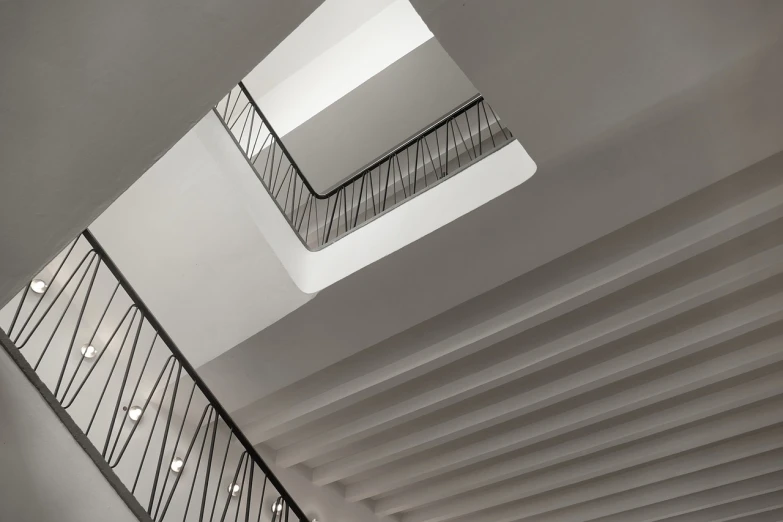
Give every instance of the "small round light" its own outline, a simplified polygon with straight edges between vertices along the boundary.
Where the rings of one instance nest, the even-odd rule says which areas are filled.
[[[95,357],[97,355],[98,351],[94,346],[90,345],[83,345],[81,348],[81,352],[82,356],[86,359],[91,359]]]
[[[235,484],[231,483],[233,484],[229,484],[228,489],[229,494],[233,497],[235,497],[239,494],[241,490],[241,486],[239,484]]]
[[[273,514],[277,514],[281,513],[283,509],[283,505],[282,498],[278,498],[273,504],[271,508]]]
[[[184,466],[184,462],[181,458],[177,457],[175,457],[172,461],[170,466],[172,471],[176,473],[178,473],[182,470]]]
[[[30,282],[30,287],[33,292],[37,294],[42,294],[48,289],[48,284],[44,281],[40,279],[35,279]]]
[[[129,407],[127,415],[133,421],[138,421],[141,416],[143,412],[142,408],[139,406],[134,406],[136,405]]]

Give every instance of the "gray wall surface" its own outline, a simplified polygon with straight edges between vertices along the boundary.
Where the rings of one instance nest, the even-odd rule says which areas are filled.
[[[196,123],[214,104],[320,4],[322,0],[140,0],[131,2],[118,0],[17,0],[0,2],[0,216],[0,300],[2,304],[141,175]]]
[[[137,522],[136,518],[54,413],[4,349],[0,348],[0,411],[3,417],[0,423],[0,501],[0,520],[19,522],[101,522],[109,520],[113,522]]]

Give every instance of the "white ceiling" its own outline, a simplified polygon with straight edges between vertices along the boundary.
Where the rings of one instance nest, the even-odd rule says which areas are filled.
[[[318,484],[336,483],[350,500],[368,499],[376,513],[397,513],[404,522],[510,520],[654,520],[694,511],[672,520],[714,520],[719,512],[744,514],[771,506],[769,493],[781,489],[779,412],[780,356],[780,253],[783,157],[776,156],[738,175],[724,179],[780,151],[783,143],[783,44],[779,42],[783,5],[772,2],[636,2],[570,3],[461,0],[417,3],[428,24],[451,56],[485,95],[540,165],[537,175],[519,188],[324,291],[318,297],[201,368],[205,378],[255,442],[265,442],[281,466],[298,466]],[[30,274],[28,252],[20,249],[13,262]],[[317,351],[319,366],[303,369]],[[291,380],[270,379],[283,368]],[[114,160],[131,160],[109,148]],[[82,140],[68,150],[84,151]]]
[[[531,180],[421,240],[321,292],[317,298],[202,368],[203,375],[231,410],[244,407],[276,390],[278,381],[268,377],[278,365],[288,365],[292,376],[299,364],[308,365],[313,349],[324,366],[330,365],[622,227],[689,194],[741,170],[779,151],[783,142],[783,99],[778,94],[783,88],[783,65],[778,58],[783,46],[779,43],[746,55],[744,59],[727,64],[721,58],[726,50],[716,49],[712,69],[695,85],[674,90],[647,89],[645,104],[606,100],[607,110],[620,111],[619,104],[629,112],[609,131],[601,131],[575,151],[555,133],[549,133],[550,160],[542,165]],[[567,126],[570,121],[582,122],[584,113],[601,112],[594,104],[567,114],[557,111],[551,102],[552,126]],[[516,135],[532,133],[542,123],[536,119],[515,118],[512,110],[509,118],[502,116]],[[744,38],[767,43],[774,28],[767,17],[759,17],[757,31],[744,30]],[[548,67],[550,61],[544,53],[533,69],[554,82],[559,74]],[[625,80],[625,63],[619,62],[612,74],[595,70],[606,82]],[[486,49],[484,55],[496,54],[499,60],[514,49]],[[573,81],[566,96],[579,94],[584,88]],[[736,45],[756,51],[758,47],[738,37]],[[539,104],[520,101],[520,105],[539,108]],[[563,144],[562,155],[552,152]],[[575,36],[574,47],[582,40]]]
[[[540,166],[563,157],[564,153],[595,146],[597,140],[611,139],[611,133],[623,132],[642,118],[663,117],[661,104],[695,90],[717,71],[744,64],[752,69],[753,65],[747,58],[779,41],[783,3],[757,0],[747,2],[698,0],[684,3],[678,0],[599,0],[591,3],[574,0],[556,2],[501,0],[412,0],[414,6],[444,48],[499,113]],[[728,126],[737,115],[726,107],[713,106],[714,125]],[[691,101],[682,100],[678,110],[693,110]],[[746,77],[757,75],[760,71],[744,71]]]
[[[22,2],[0,2],[0,173],[0,303],[5,303],[20,287],[173,145],[210,107],[320,4],[320,0],[215,1],[209,0],[160,2],[156,1],[83,0],[60,2],[34,0]]]
[[[676,515],[684,505],[696,511],[712,507],[698,494],[721,487],[723,509],[733,509],[742,497],[743,513],[766,507],[768,490],[783,491],[783,175],[783,153],[486,293],[294,383],[235,413],[250,440],[273,448],[278,467],[303,465],[312,470],[312,482],[322,486],[338,483],[349,502],[369,500],[377,516],[397,515],[402,522],[556,520],[560,522],[594,520],[615,515],[625,522],[647,520],[652,509],[661,519]]]
[[[762,492],[780,488],[780,417],[780,386],[780,370],[781,271],[780,243],[783,206],[783,156],[731,176],[779,152],[783,143],[783,43],[779,42],[783,5],[763,2],[604,2],[600,10],[583,3],[497,1],[421,2],[421,14],[443,46],[495,108],[540,166],[536,176],[522,186],[319,294],[317,298],[202,368],[203,375],[253,439],[275,452],[278,464],[311,470],[315,484],[337,484],[351,501],[366,499],[378,514],[398,514],[403,522],[533,520],[658,520],[693,509],[695,514],[671,520],[711,520],[722,510],[744,514],[773,504]],[[265,376],[282,365],[294,379],[285,386]],[[604,407],[614,413],[587,426],[580,418]],[[310,361],[314,353],[323,366],[296,372]]]

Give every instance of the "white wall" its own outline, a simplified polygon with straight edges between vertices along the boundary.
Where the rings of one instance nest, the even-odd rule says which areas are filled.
[[[383,0],[369,2],[355,15],[350,15],[347,20],[339,20],[343,13],[357,9],[357,0],[333,0],[326,3],[301,25],[270,64],[262,64],[247,76],[246,85],[280,136],[283,136],[403,56],[431,38],[432,34],[407,0],[396,0],[387,4]],[[283,65],[282,56],[291,56],[293,64],[305,62],[305,56],[312,56],[313,50],[318,54],[296,71],[290,71],[290,65]],[[264,75],[277,79],[279,83],[273,87],[263,80]],[[383,9],[369,19],[364,16],[379,8]]]
[[[135,289],[166,329],[192,364],[198,366],[210,360],[304,304],[312,297],[299,290],[244,208],[239,204],[241,197],[221,172],[226,166],[217,163],[195,130],[187,134],[89,227]]]
[[[476,94],[475,88],[435,39],[431,39],[395,62],[287,134],[283,139],[284,144],[309,182],[321,193],[342,182],[357,171],[446,114]]]
[[[93,462],[51,410],[39,393],[4,350],[0,347],[0,407],[3,417],[0,429],[0,519],[17,522],[102,522],[109,520],[116,522],[134,522],[138,520],[110,485]]]
[[[343,39],[392,4],[396,0],[327,0],[322,3],[246,76],[244,82],[258,98],[264,96],[289,77],[316,59],[328,49],[339,43]]]

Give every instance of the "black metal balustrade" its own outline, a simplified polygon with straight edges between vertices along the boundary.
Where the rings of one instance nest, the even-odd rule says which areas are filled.
[[[242,82],[213,107],[215,112],[232,135],[264,186],[306,247],[316,251],[392,208],[452,176],[473,161],[496,150],[513,139],[510,131],[502,126],[494,111],[480,94],[469,100],[364,168],[338,186],[323,194],[316,191],[308,181]]]
[[[256,452],[89,231],[84,233],[50,264],[42,279],[27,287],[0,312],[0,326],[13,344],[8,350],[18,350],[124,485],[133,495],[152,520],[273,522],[306,521],[305,515]]]

